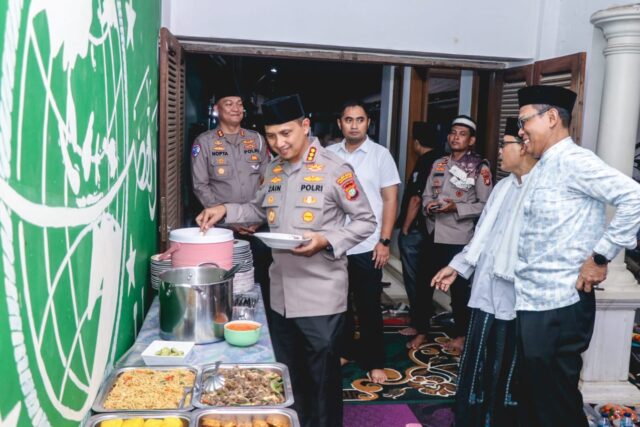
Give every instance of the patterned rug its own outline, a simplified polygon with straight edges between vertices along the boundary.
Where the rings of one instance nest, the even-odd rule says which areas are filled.
[[[410,350],[405,347],[409,338],[398,333],[403,326],[385,326],[384,338],[385,342],[387,382],[380,384],[371,382],[366,372],[361,369],[356,363],[350,363],[343,367],[343,400],[347,403],[419,403],[433,399],[437,400],[451,399],[455,396],[459,357],[459,352],[444,351],[443,345],[450,339],[442,328],[433,328],[427,343],[416,350]]]

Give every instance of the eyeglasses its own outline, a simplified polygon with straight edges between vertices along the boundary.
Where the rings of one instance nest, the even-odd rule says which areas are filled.
[[[547,112],[551,108],[546,108],[536,113],[531,114],[527,116],[523,117],[517,119],[517,122],[519,129],[523,129],[524,126],[526,122],[535,117],[543,114]]]
[[[523,142],[519,140],[511,141],[506,141],[503,139],[499,141],[499,148],[502,149],[506,146],[506,145],[515,143],[518,144],[522,144]]]

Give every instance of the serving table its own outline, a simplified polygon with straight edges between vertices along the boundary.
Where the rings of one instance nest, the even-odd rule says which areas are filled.
[[[258,342],[252,346],[244,347],[236,347],[229,344],[224,340],[213,343],[195,345],[192,352],[183,364],[194,366],[200,366],[212,363],[219,360],[225,363],[274,363],[275,359],[266,318],[265,308],[261,298],[260,289],[257,285],[252,293],[258,294],[258,301],[255,306],[255,320],[262,324],[261,334]],[[161,339],[159,332],[159,300],[156,295],[134,344],[116,363],[116,368],[127,366],[145,366],[141,354],[152,341]]]

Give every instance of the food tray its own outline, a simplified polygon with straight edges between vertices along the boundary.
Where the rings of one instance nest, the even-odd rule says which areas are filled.
[[[272,405],[243,405],[242,408],[261,409],[269,409],[284,408],[292,405],[294,401],[290,376],[287,366],[281,363],[228,363],[220,365],[219,372],[224,375],[224,370],[232,368],[248,369],[253,368],[276,372],[282,377],[283,383],[283,392],[284,402]],[[198,408],[237,408],[240,406],[212,406],[202,402],[203,385],[213,368],[213,365],[205,365],[202,369],[193,397],[193,404]]]
[[[140,417],[146,419],[163,419],[167,417],[174,417],[180,419],[182,422],[182,427],[189,427],[191,424],[191,419],[190,415],[183,412],[171,411],[160,413],[156,411],[151,412],[147,411],[138,411],[134,412],[123,412],[105,413],[92,416],[84,425],[84,427],[100,427],[101,422],[114,419],[130,419]]]
[[[289,424],[287,427],[300,427],[300,423],[295,411],[287,408],[281,408],[277,409],[273,408],[269,409],[245,408],[230,408],[222,409],[218,408],[214,409],[201,409],[194,412],[191,419],[193,427],[201,427],[202,420],[208,418],[217,418],[221,421],[227,421],[245,417],[250,417],[251,421],[258,417],[265,419],[270,415],[280,415],[285,417]]]
[[[193,402],[196,387],[199,382],[201,373],[199,369],[191,366],[177,365],[170,366],[167,365],[163,366],[135,366],[116,369],[104,380],[93,404],[92,409],[95,412],[117,412],[121,413],[140,412],[147,412],[149,411],[162,414],[173,412],[188,412],[194,408]],[[195,375],[194,385],[189,402],[183,408],[163,409],[152,410],[143,408],[139,409],[110,409],[103,407],[109,393],[114,385],[118,377],[124,373],[139,369],[147,370],[149,369],[159,371],[167,371],[175,369],[185,369],[193,372]]]

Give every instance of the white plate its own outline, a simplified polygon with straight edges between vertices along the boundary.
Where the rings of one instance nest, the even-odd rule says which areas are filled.
[[[155,340],[142,352],[142,356],[146,365],[150,366],[155,365],[178,365],[183,364],[190,354],[194,346],[194,342],[178,341],[173,341]],[[174,348],[184,352],[183,356],[157,356],[155,353],[165,347]]]
[[[312,239],[306,239],[299,235],[282,233],[258,232],[253,235],[261,240],[268,246],[274,249],[293,249],[301,245],[308,243]]]

